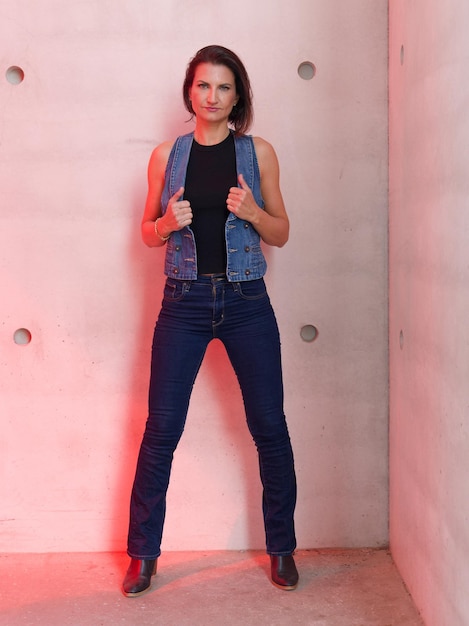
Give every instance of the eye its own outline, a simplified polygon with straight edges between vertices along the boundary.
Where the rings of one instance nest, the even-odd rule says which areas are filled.
[[[231,86],[227,85],[222,85],[221,84],[220,89],[224,91],[229,91],[231,88]]]

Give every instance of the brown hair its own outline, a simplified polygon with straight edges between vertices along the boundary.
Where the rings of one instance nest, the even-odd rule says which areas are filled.
[[[237,55],[230,50],[220,45],[212,45],[201,48],[190,61],[187,68],[183,88],[183,100],[186,108],[193,117],[194,113],[189,96],[189,92],[193,82],[196,69],[199,64],[204,63],[209,63],[215,65],[224,65],[234,73],[236,90],[239,99],[229,116],[229,121],[234,128],[236,135],[245,134],[251,126],[253,119],[252,94],[249,78],[246,70],[242,62]]]

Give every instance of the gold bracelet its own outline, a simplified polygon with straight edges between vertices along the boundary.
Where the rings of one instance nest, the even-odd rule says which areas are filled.
[[[155,233],[159,238],[161,240],[165,242],[169,239],[170,235],[163,237],[158,231],[158,229],[157,224],[160,218],[157,218],[154,224],[154,227]]]

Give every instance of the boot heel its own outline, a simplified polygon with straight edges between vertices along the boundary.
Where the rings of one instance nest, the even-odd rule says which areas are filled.
[[[131,562],[124,579],[122,589],[125,596],[130,597],[136,597],[141,595],[150,589],[151,581],[151,577],[156,574],[156,560],[151,560],[133,559],[132,557]]]

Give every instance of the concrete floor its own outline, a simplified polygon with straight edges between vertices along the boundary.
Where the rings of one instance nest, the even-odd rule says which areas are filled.
[[[0,556],[0,624],[7,626],[44,624],[50,626],[152,625],[177,626],[241,625],[246,626],[305,625],[344,626],[419,626],[423,624],[387,550],[299,550],[295,556],[301,579],[297,590],[288,592],[277,589],[269,581],[269,560],[265,554],[258,552],[165,552],[158,561],[158,574],[153,578],[152,591],[138,598],[125,598],[120,591],[120,584],[127,567],[128,557],[120,553],[83,554],[79,553],[26,555],[10,554]]]

